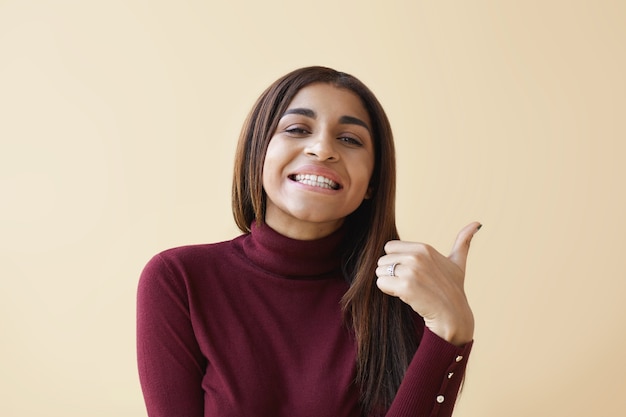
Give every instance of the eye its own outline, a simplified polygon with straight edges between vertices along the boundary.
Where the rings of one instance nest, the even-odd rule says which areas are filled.
[[[359,147],[363,146],[363,144],[361,140],[354,137],[348,136],[340,136],[338,139],[343,142],[347,144],[347,145]]]
[[[304,127],[300,126],[290,126],[283,130],[289,134],[296,136],[300,136],[312,133]]]

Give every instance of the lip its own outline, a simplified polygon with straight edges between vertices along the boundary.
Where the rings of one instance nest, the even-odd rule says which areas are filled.
[[[338,184],[338,189],[333,191],[337,191],[343,189],[343,184],[338,174],[334,171],[330,169],[323,167],[315,165],[305,165],[300,167],[299,167],[288,175],[289,179],[295,182],[294,177],[298,174],[306,174],[322,176],[327,178]]]

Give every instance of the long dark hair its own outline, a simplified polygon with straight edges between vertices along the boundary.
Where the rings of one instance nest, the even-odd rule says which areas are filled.
[[[237,225],[243,232],[249,232],[253,221],[262,224],[265,217],[265,196],[262,185],[263,164],[268,144],[276,129],[279,120],[296,94],[305,86],[315,83],[325,83],[352,91],[359,96],[371,120],[375,151],[375,164],[370,184],[372,197],[364,201],[357,210],[348,216],[345,221],[350,239],[348,252],[345,256],[344,273],[350,285],[342,301],[346,317],[354,328],[357,344],[357,382],[361,391],[361,404],[367,415],[382,414],[391,404],[418,343],[414,315],[410,307],[397,298],[385,295],[375,285],[375,271],[378,258],[383,255],[383,247],[387,241],[399,238],[395,222],[395,151],[390,123],[381,105],[370,89],[353,76],[324,67],[307,67],[293,71],[274,82],[256,101],[243,126],[236,153],[232,199],[233,214]]]

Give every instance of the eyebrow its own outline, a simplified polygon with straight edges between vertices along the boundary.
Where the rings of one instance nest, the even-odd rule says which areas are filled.
[[[315,119],[317,116],[315,112],[313,110],[305,108],[293,108],[286,110],[283,116],[290,114],[296,114],[305,116],[311,118]]]
[[[290,114],[296,114],[315,119],[317,118],[317,114],[312,109],[304,108],[292,108],[285,111],[283,117]],[[340,117],[339,122],[341,124],[351,124],[361,126],[370,131],[369,126],[362,120],[353,116],[344,115]]]
[[[352,124],[361,126],[365,128],[369,131],[370,131],[369,126],[362,120],[358,118],[351,116],[349,116],[345,115],[340,118],[339,122],[342,124]]]

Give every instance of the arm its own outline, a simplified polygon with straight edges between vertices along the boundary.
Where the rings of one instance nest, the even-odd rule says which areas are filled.
[[[139,376],[149,417],[204,417],[203,391],[201,385],[205,367],[205,361],[196,340],[191,324],[187,293],[183,280],[175,275],[160,255],[156,255],[144,268],[139,282],[137,304],[137,352]]]
[[[377,286],[387,294],[398,297],[424,318],[425,327],[422,339],[387,416],[394,417],[451,416],[473,341],[474,318],[464,290],[465,269],[471,239],[481,225],[477,223],[472,223],[460,231],[449,257],[445,257],[427,244],[399,241],[388,242],[385,247],[386,255],[380,258],[376,272],[378,277]]]
[[[468,343],[462,347],[458,347],[442,339],[426,327],[418,349],[408,368],[402,383],[392,404],[385,417],[448,417],[452,415],[473,342]]]

